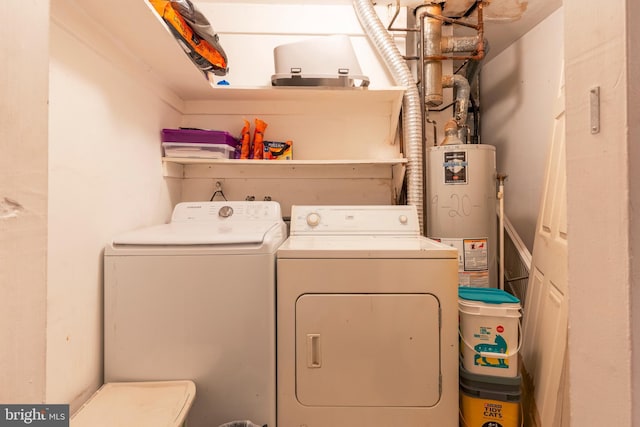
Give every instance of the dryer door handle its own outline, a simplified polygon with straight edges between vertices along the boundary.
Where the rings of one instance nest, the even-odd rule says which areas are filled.
[[[307,334],[307,368],[319,368],[322,366],[320,334]]]

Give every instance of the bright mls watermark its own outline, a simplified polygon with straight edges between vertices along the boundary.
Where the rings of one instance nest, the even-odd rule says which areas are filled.
[[[0,404],[0,427],[30,426],[45,427],[69,427],[69,405],[64,404],[46,405],[34,405],[30,404],[20,405],[13,404],[9,405],[4,405]]]

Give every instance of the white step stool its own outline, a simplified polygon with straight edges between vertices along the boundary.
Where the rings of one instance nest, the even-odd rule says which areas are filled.
[[[182,381],[132,382],[107,383],[103,385],[82,407],[71,416],[70,427],[178,427],[183,426],[194,399],[196,390],[194,382],[187,380]]]

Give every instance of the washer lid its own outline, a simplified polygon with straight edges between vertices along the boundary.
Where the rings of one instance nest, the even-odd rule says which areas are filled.
[[[167,246],[184,245],[256,244],[264,242],[268,232],[277,227],[284,227],[279,204],[272,201],[225,201],[223,202],[187,202],[176,205],[170,223],[129,231],[117,236],[113,240],[113,246],[130,245],[163,245]]]
[[[250,222],[246,221],[241,223],[173,223],[145,228],[128,232],[115,237],[113,241],[113,246],[126,245],[213,245],[236,244],[251,244],[262,243],[270,230],[279,226],[274,222]]]

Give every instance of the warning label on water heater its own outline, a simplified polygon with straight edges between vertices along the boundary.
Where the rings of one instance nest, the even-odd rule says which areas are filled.
[[[464,239],[464,271],[481,271],[488,270],[488,256],[487,239]]]
[[[444,152],[444,178],[445,184],[467,184],[467,168],[468,164],[466,158],[466,151],[460,152]]]
[[[485,287],[489,286],[489,272],[488,239],[484,238],[471,239],[451,238],[436,238],[434,239],[455,248],[458,250],[458,268],[459,286],[464,286]]]

